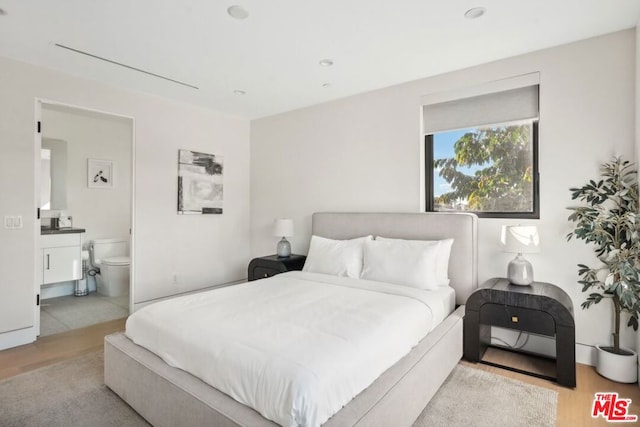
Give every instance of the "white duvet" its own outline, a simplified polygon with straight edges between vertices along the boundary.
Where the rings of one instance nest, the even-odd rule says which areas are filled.
[[[282,426],[318,426],[327,420],[401,358],[452,311],[454,303],[454,290],[448,287],[429,292],[404,286],[303,272],[288,272],[274,277],[163,301],[143,308],[129,317],[126,324],[126,335],[136,343],[155,353],[167,363],[190,373]]]

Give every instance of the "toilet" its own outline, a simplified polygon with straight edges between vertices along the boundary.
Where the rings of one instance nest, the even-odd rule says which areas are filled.
[[[128,239],[97,239],[90,241],[89,249],[90,255],[90,261],[93,267],[99,270],[99,274],[96,275],[96,287],[99,294],[112,297],[125,295],[129,293],[130,260]]]

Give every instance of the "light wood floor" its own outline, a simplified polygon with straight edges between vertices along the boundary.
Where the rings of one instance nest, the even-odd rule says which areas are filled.
[[[549,381],[482,364],[473,364],[462,360],[462,363],[466,365],[553,390],[558,391],[558,414],[557,423],[558,427],[597,426],[611,425],[601,418],[591,419],[591,408],[595,392],[618,392],[621,398],[632,399],[630,414],[640,415],[640,389],[637,384],[621,384],[610,381],[598,375],[592,366],[577,364],[577,388],[571,389],[559,386]],[[124,329],[125,319],[120,319],[41,338],[34,343],[6,350],[0,352],[0,380],[91,352],[102,350],[104,336]],[[500,362],[512,365],[520,363],[516,355],[508,355]],[[533,365],[519,367],[535,369]],[[616,423],[621,426],[627,423]]]
[[[6,378],[69,359],[88,353],[102,350],[104,336],[124,329],[125,318],[92,325],[87,327],[47,336],[40,338],[34,343],[0,351],[0,380]]]

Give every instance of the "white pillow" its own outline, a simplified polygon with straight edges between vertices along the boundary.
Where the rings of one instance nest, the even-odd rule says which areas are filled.
[[[448,275],[449,258],[450,258],[451,249],[454,239],[434,240],[413,240],[393,239],[376,236],[376,241],[398,241],[419,247],[437,245],[438,249],[435,262],[435,273],[438,286],[448,286],[450,282]]]
[[[408,241],[396,240],[374,240],[365,242],[364,249],[364,265],[361,278],[369,280],[384,282],[424,289],[438,289],[438,284],[435,272],[436,257],[438,252],[438,244],[417,246]]]
[[[327,274],[355,278],[359,278],[362,270],[363,260],[363,246],[365,241],[369,241],[373,239],[371,235],[364,237],[348,240],[335,240],[312,235],[309,251],[304,265],[302,271]]]

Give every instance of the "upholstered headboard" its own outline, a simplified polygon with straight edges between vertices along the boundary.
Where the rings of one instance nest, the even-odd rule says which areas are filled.
[[[450,284],[456,291],[456,304],[464,304],[467,298],[478,287],[477,268],[477,218],[474,214],[464,213],[314,213],[312,219],[312,234],[333,239],[349,239],[369,235],[392,238],[416,240],[438,240],[448,238],[454,238],[449,265],[449,272]]]

